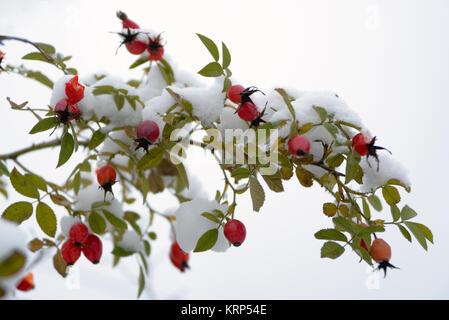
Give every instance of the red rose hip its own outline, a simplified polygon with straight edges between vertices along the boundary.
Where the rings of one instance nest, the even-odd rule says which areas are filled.
[[[85,244],[88,238],[89,233],[88,229],[86,225],[82,223],[75,223],[71,228],[69,232],[69,237],[73,242],[75,246],[79,246],[80,247],[84,244]]]
[[[246,236],[246,229],[243,223],[240,221],[236,219],[231,219],[225,224],[224,229],[224,234],[225,236],[232,245],[236,246],[236,247],[241,245],[244,241]]]
[[[150,120],[146,120],[146,121],[141,122],[138,126],[136,130],[137,139],[134,140],[138,143],[138,144],[135,150],[142,148],[146,151],[148,151],[148,147],[152,144],[155,143],[158,138],[160,134],[160,131],[158,126],[155,122]]]
[[[243,92],[245,88],[243,86],[239,85],[234,85],[230,87],[227,92],[227,97],[233,102],[238,104],[241,103],[241,97],[240,93],[242,93]]]
[[[89,234],[89,235],[85,244],[85,246],[83,246],[82,251],[86,258],[94,264],[98,264],[100,260],[102,255],[102,243],[100,239],[100,238],[93,234]]]
[[[35,288],[34,283],[33,275],[32,273],[28,273],[17,285],[16,288],[21,291],[29,291]]]
[[[148,37],[149,39],[149,43],[147,47],[148,49],[149,54],[150,54],[148,58],[150,61],[159,61],[163,58],[164,50],[162,43],[161,45],[161,40],[160,35],[157,36],[153,38],[152,37]]]
[[[79,119],[81,115],[81,111],[80,111],[78,106],[73,104],[69,103],[67,99],[61,99],[56,105],[54,109],[55,111],[56,116],[58,117],[60,122],[64,124],[70,121],[75,119]]]
[[[78,76],[75,76],[69,81],[65,84],[65,92],[67,96],[67,101],[68,103],[73,105],[77,103],[84,98],[84,91],[85,87],[78,82]]]
[[[247,102],[242,105],[239,105],[238,112],[237,110],[238,115],[242,120],[246,121],[251,122],[257,118],[259,114],[258,110],[254,104],[250,102]]]
[[[378,268],[379,269],[383,269],[384,271],[384,275],[386,276],[387,267],[394,268],[398,268],[388,263],[391,258],[391,248],[385,240],[378,238],[374,240],[372,244],[369,252],[372,259],[378,263],[379,263]]]
[[[171,247],[169,256],[172,263],[172,264],[182,272],[184,272],[186,268],[189,268],[188,264],[189,254],[184,252],[180,247],[178,243],[174,242]]]
[[[296,135],[290,139],[288,143],[288,148],[290,153],[296,156],[302,156],[310,152],[310,142],[308,138],[302,135]]]
[[[105,199],[106,197],[107,192],[111,192],[113,195],[112,187],[113,183],[114,185],[116,181],[116,173],[115,169],[111,166],[110,165],[106,165],[97,170],[97,180],[101,187],[102,188],[104,189],[105,193]]]
[[[69,266],[74,264],[79,258],[81,254],[81,247],[75,246],[73,241],[69,239],[65,241],[61,248],[61,254],[63,259]]]

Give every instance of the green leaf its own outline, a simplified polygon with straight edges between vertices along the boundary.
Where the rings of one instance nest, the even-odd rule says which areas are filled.
[[[326,123],[323,125],[328,132],[329,132],[335,139],[338,133],[338,128],[333,125],[329,123]]]
[[[6,175],[7,176],[11,175],[10,174],[5,164],[4,165],[2,161],[0,161],[0,172]]]
[[[205,77],[217,77],[223,75],[223,70],[220,64],[216,62],[211,62],[198,72],[201,75]]]
[[[74,68],[67,68],[66,71],[73,75],[77,75],[78,73],[78,71]]]
[[[223,41],[222,43],[222,58],[223,62],[222,63],[223,69],[227,69],[229,66],[231,62],[231,56],[229,51],[227,47]]]
[[[1,261],[0,262],[0,278],[4,277],[8,277],[13,275],[20,271],[24,266],[26,261],[26,257],[20,252],[18,251],[14,251],[14,252]]]
[[[334,168],[338,167],[342,164],[345,159],[343,155],[341,154],[337,154],[331,157],[327,158],[326,162],[329,166]]]
[[[411,236],[409,232],[408,232],[406,228],[401,225],[397,224],[399,225],[397,225],[400,231],[405,238],[410,242],[412,242]]]
[[[10,180],[12,185],[16,191],[23,195],[27,197],[39,199],[39,194],[38,190],[31,179],[30,177],[24,176],[20,173],[14,168],[10,175]]]
[[[382,189],[382,194],[386,202],[391,206],[395,205],[400,202],[401,198],[399,192],[395,187],[391,186],[384,186]]]
[[[405,220],[409,220],[417,216],[417,214],[412,208],[407,205],[405,205],[401,211],[400,213],[401,219],[405,221]]]
[[[43,232],[49,236],[53,238],[55,236],[57,228],[57,220],[54,212],[53,211],[51,207],[50,207],[46,204],[40,201],[36,208],[36,218],[39,225]]]
[[[342,241],[347,242],[347,238],[344,234],[339,231],[338,231],[335,229],[324,229],[315,233],[315,238],[318,239],[327,240],[331,240]]]
[[[377,211],[382,211],[382,204],[380,200],[377,196],[373,194],[374,195],[369,196],[368,199],[369,202],[373,208]]]
[[[26,54],[26,55],[22,57],[22,59],[27,60],[34,60],[46,62],[48,63],[49,61],[39,52],[31,52],[33,53]]]
[[[53,81],[50,80],[47,76],[42,73],[38,71],[36,71],[28,70],[24,75],[28,78],[35,80],[43,84],[51,89],[53,89],[54,85]]]
[[[111,253],[116,256],[119,257],[126,257],[131,255],[135,253],[135,252],[127,250],[121,247],[117,246],[115,246]]]
[[[218,224],[220,224],[220,220],[217,216],[213,214],[208,212],[203,212],[205,213],[200,214],[204,217]]]
[[[398,221],[401,216],[401,211],[399,209],[396,205],[392,206],[391,205],[390,210],[392,215],[393,221]]]
[[[426,238],[427,239],[432,243],[433,243],[433,235],[430,229],[424,225],[419,223],[415,223],[421,230]]]
[[[331,241],[328,241],[322,246],[321,251],[321,258],[328,258],[335,259],[337,258],[344,253],[345,249],[342,246],[335,242]]]
[[[280,173],[278,172],[274,173],[276,174],[270,175],[262,175],[262,177],[265,181],[270,189],[275,192],[283,192],[284,190],[282,183],[282,179]]]
[[[108,85],[104,85],[102,86],[95,86],[93,92],[92,90],[92,94],[96,95],[113,94],[117,92],[117,90],[112,86]]]
[[[39,48],[43,51],[48,55],[52,55],[56,53],[56,52],[55,48],[51,45],[45,43],[41,43],[37,42],[39,43],[34,43],[39,46]]]
[[[97,147],[98,146],[106,139],[107,135],[104,133],[103,133],[101,129],[99,129],[93,133],[92,137],[89,143],[89,149],[91,150]]]
[[[246,168],[240,167],[242,168],[238,168],[232,171],[231,176],[232,177],[239,179],[244,179],[249,177],[251,173],[250,172],[247,168]]]
[[[313,184],[313,179],[314,177],[312,173],[303,168],[299,166],[298,165],[295,171],[298,180],[302,186],[307,187],[311,187]]]
[[[265,193],[261,185],[255,176],[250,176],[249,178],[250,192],[252,201],[253,209],[254,211],[259,212],[260,209],[263,205],[265,200]]]
[[[177,171],[178,169],[179,176],[182,182],[187,189],[189,189],[189,182],[188,178],[184,165],[181,163],[180,163],[176,165]]]
[[[137,298],[139,298],[143,291],[145,287],[145,276],[143,271],[141,267],[138,269],[140,270],[139,275],[139,281],[138,279],[139,284]]]
[[[385,231],[384,227],[375,225],[371,225],[373,226],[368,226],[366,227],[362,226],[360,230],[357,234],[360,238],[361,237],[368,235],[372,233],[379,232],[383,232]]]
[[[92,211],[88,219],[89,225],[92,231],[97,234],[103,234],[105,231],[106,227],[106,223],[103,217],[95,211]]]
[[[351,151],[350,155],[348,156],[345,175],[345,184],[347,184],[351,181],[354,180],[360,184],[362,183],[363,173],[363,171],[359,164],[361,158],[359,154],[354,151]]]
[[[114,97],[114,101],[118,110],[121,110],[123,108],[125,101],[125,97],[123,95],[119,94],[115,94]]]
[[[12,204],[8,207],[5,210],[2,214],[2,217],[9,220],[13,221],[19,224],[26,220],[30,218],[33,212],[33,207],[31,203],[23,201],[19,202],[17,202]]]
[[[366,218],[369,219],[371,218],[371,214],[369,205],[368,204],[368,203],[364,197],[362,201],[363,208],[363,212]]]
[[[119,229],[126,230],[127,228],[127,224],[121,219],[116,216],[112,213],[108,211],[103,209],[102,211],[105,217],[109,222],[110,224]]]
[[[323,206],[323,212],[326,216],[330,217],[334,216],[337,212],[338,208],[337,207],[334,203],[324,203]]]
[[[73,188],[76,195],[80,192],[79,191],[81,183],[81,177],[80,172],[77,172],[77,173],[74,178],[73,181]]]
[[[67,276],[67,265],[66,263],[62,257],[60,250],[58,249],[56,253],[53,257],[53,265],[56,271],[64,278]]]
[[[320,118],[323,123],[326,119],[327,119],[328,115],[327,111],[324,108],[316,106],[313,106],[314,110],[316,111]]]
[[[25,177],[29,178],[36,187],[41,190],[47,192],[47,182],[42,177],[32,174],[29,173],[25,174]]]
[[[149,150],[138,162],[137,167],[140,170],[146,170],[154,167],[158,165],[161,161],[163,157],[163,148],[159,147],[154,147]]]
[[[197,35],[208,50],[216,62],[217,61],[219,60],[219,51],[217,47],[213,41],[207,37],[198,33],[197,34]]]
[[[427,246],[426,237],[422,229],[418,225],[417,223],[410,222],[406,221],[404,223],[414,236],[424,249],[427,250]]]
[[[130,65],[129,69],[133,69],[145,63],[146,62],[148,62],[148,59],[146,58],[138,58],[134,63]]]
[[[210,249],[216,244],[218,237],[218,229],[214,228],[209,230],[202,235],[199,239],[194,250],[194,252],[201,252],[206,251]]]
[[[356,233],[355,230],[354,223],[343,217],[335,217],[337,218],[333,218],[333,223],[337,226],[346,231],[352,234],[352,235]]]
[[[72,136],[70,133],[66,132],[63,137],[61,142],[61,146],[59,156],[57,167],[61,166],[69,160],[74,150],[74,141]]]

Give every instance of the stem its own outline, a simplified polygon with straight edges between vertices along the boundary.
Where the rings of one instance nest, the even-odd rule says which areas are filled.
[[[23,42],[31,45],[37,49],[48,62],[54,65],[59,69],[63,71],[66,75],[70,74],[69,72],[61,68],[53,58],[48,56],[37,44],[27,39],[16,37],[0,35],[0,43],[5,40],[13,40]]]

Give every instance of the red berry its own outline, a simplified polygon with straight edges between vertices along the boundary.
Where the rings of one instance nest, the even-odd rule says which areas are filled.
[[[63,259],[67,264],[68,265],[73,265],[79,258],[81,254],[81,247],[75,246],[74,242],[73,241],[69,239],[69,240],[65,241],[61,249],[61,254]]]
[[[368,148],[369,140],[368,142],[366,138],[362,133],[358,133],[360,134],[355,135],[352,140],[352,146],[355,151],[362,156],[364,156],[368,154]]]
[[[16,288],[19,290],[24,291],[28,291],[34,289],[34,282],[33,275],[32,273],[28,273],[17,285]]]
[[[153,38],[149,37],[149,43],[147,47],[150,55],[148,59],[152,61],[158,61],[162,59],[164,53],[164,49],[161,43],[161,39],[159,34],[157,37]]]
[[[86,225],[80,222],[73,225],[70,230],[69,235],[70,240],[72,240],[75,246],[81,246],[86,243],[87,239],[88,239],[89,231]]]
[[[97,171],[97,179],[99,184],[103,187],[107,184],[114,184],[116,179],[116,173],[115,169],[111,166],[107,165],[102,167]]]
[[[119,11],[117,12],[117,16],[121,21],[122,19],[123,27],[124,28],[137,29],[141,28],[136,23],[129,19],[128,18],[126,14],[123,12]]]
[[[81,112],[76,104],[70,104],[67,99],[61,99],[56,105],[54,109],[56,114],[60,120],[61,123],[66,123],[71,120],[77,119],[81,116]]]
[[[84,95],[84,91],[85,87],[78,82],[78,76],[75,76],[69,81],[65,84],[65,92],[67,96],[67,99],[68,103],[73,105],[83,99]]]
[[[379,263],[378,269],[383,269],[385,275],[386,277],[386,273],[387,267],[394,268],[398,268],[388,263],[391,258],[391,248],[385,240],[379,238],[374,240],[371,246],[369,253],[373,260]]]
[[[243,86],[239,85],[234,85],[230,87],[227,92],[227,96],[232,102],[237,103],[241,103],[241,97],[240,93],[244,91],[245,89]]]
[[[180,247],[178,243],[174,242],[171,247],[170,254],[169,256],[171,261],[175,267],[179,269],[182,272],[186,271],[184,270],[189,267],[188,264],[189,254],[184,252]]]
[[[134,40],[130,43],[126,43],[125,45],[128,50],[131,54],[136,54],[134,55],[142,54],[145,50],[147,46],[148,45],[144,42],[138,40]]]
[[[141,122],[138,126],[136,130],[137,139],[134,140],[138,143],[138,144],[135,150],[142,148],[146,151],[148,151],[149,146],[155,142],[159,136],[160,135],[160,131],[158,126],[155,122],[150,120],[146,120],[146,121]]]
[[[225,224],[224,229],[224,234],[228,241],[235,246],[239,246],[244,242],[246,235],[246,229],[243,223],[240,221],[236,219],[231,219]]]
[[[4,57],[5,53],[4,55],[4,52],[0,51],[0,63],[1,61]]]
[[[102,255],[102,243],[100,239],[100,238],[93,234],[89,234],[89,235],[85,244],[85,246],[83,246],[82,251],[86,258],[94,264],[100,263],[99,262]]]
[[[247,102],[242,105],[239,105],[238,111],[237,112],[240,118],[243,120],[251,122],[252,121],[259,115],[259,113],[256,107],[253,103],[249,102]]]
[[[290,139],[288,143],[288,147],[291,154],[298,156],[301,156],[307,153],[309,153],[310,149],[310,142],[308,138],[302,135],[296,135]]]

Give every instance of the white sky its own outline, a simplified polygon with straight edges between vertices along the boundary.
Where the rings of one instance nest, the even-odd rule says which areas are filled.
[[[232,248],[223,254],[211,253],[192,254],[191,270],[181,275],[168,261],[169,242],[167,225],[161,221],[155,222],[159,237],[153,245],[150,286],[142,298],[230,299],[346,299],[449,299],[448,254],[449,250],[448,219],[446,200],[448,144],[449,6],[448,1],[376,0],[332,1],[83,1],[16,1],[0,0],[0,34],[14,35],[52,44],[62,53],[74,55],[71,64],[82,74],[103,70],[124,78],[140,76],[138,71],[129,71],[128,66],[135,60],[123,49],[115,56],[118,37],[107,32],[119,30],[120,24],[115,15],[115,10],[121,9],[142,26],[165,32],[166,52],[186,70],[196,72],[210,60],[208,53],[196,37],[196,32],[225,41],[232,54],[231,68],[235,77],[246,85],[255,85],[262,89],[278,86],[335,91],[359,113],[364,122],[379,139],[379,144],[388,148],[410,171],[413,193],[402,198],[419,213],[418,220],[432,228],[436,244],[426,252],[414,241],[411,245],[394,228],[383,236],[393,247],[392,263],[402,269],[389,272],[387,279],[379,278],[379,289],[368,289],[365,282],[373,276],[351,251],[336,261],[319,259],[319,250],[322,242],[314,239],[313,233],[332,224],[321,212],[321,205],[330,199],[320,188],[303,189],[294,179],[285,185],[286,192],[277,194],[267,191],[266,203],[260,213],[252,213],[249,196],[241,197],[236,216],[247,224],[247,241],[240,248]],[[20,294],[19,298],[62,299],[87,299],[91,298],[134,299],[137,288],[137,270],[133,259],[112,271],[107,247],[101,266],[93,266],[84,260],[79,262],[79,288],[72,288],[52,270],[48,261],[34,270],[37,289],[27,294]],[[17,102],[28,101],[34,106],[43,106],[49,103],[50,93],[44,86],[16,76],[0,74],[0,153],[11,151],[46,137],[42,134],[32,138],[27,133],[35,121],[30,114],[10,110],[6,100],[7,95]],[[50,153],[37,153],[22,160],[41,174],[62,181],[77,162],[74,158],[62,169],[55,169],[57,150]],[[200,152],[191,152],[188,165],[197,174],[211,195],[222,182],[218,168]],[[20,64],[20,57],[33,50],[22,44],[6,42],[7,59],[10,64]],[[55,80],[60,74],[42,63],[32,62],[29,67],[43,70]],[[153,204],[164,208],[168,200],[158,199]],[[0,212],[9,204],[0,196]],[[388,207],[378,218],[390,219]],[[35,222],[30,220],[22,227],[29,231]],[[20,198],[13,194],[12,201]]]

